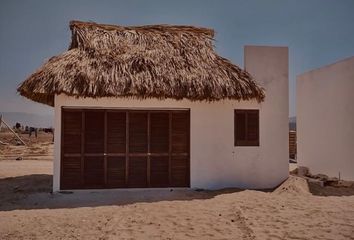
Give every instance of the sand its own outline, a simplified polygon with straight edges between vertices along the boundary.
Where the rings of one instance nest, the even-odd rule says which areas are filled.
[[[120,190],[89,190],[51,194],[52,174],[52,162],[39,159],[18,161],[12,160],[0,160],[0,239],[262,239],[354,239],[354,187],[344,188],[309,186],[304,178],[292,176],[274,191],[264,191],[229,189],[217,191],[196,191],[189,189]]]
[[[0,141],[7,145],[0,144],[0,160],[14,160],[20,157],[21,159],[28,160],[45,160],[52,161],[53,157],[53,145],[52,141],[54,136],[50,133],[39,132],[37,139],[32,135],[30,138],[28,134],[19,134],[22,140],[27,144],[26,146],[22,145],[16,145],[17,140],[11,132],[0,132]]]

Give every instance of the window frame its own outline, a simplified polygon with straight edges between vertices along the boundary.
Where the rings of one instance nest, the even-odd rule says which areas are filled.
[[[251,147],[260,146],[260,126],[259,109],[234,109],[234,145],[235,147],[242,146]],[[257,115],[257,139],[255,140],[249,140],[248,138],[249,136],[248,131],[249,133],[248,122],[248,115],[250,114],[254,114],[256,113]],[[245,115],[245,140],[237,139],[237,114],[241,113]]]

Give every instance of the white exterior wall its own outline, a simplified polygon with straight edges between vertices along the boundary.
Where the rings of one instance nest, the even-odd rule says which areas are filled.
[[[289,173],[289,128],[288,124],[289,118],[289,87],[288,74],[289,70],[288,61],[288,47],[246,46],[244,56],[245,68],[265,89],[266,93],[265,101],[261,104],[260,119],[260,143],[261,143],[259,155],[257,161],[257,170],[252,177],[258,180],[256,184],[262,188],[273,187],[280,183],[288,177]],[[249,151],[248,149],[239,147],[239,151]],[[246,157],[243,161],[249,161]]]
[[[151,99],[142,100],[118,98],[102,98],[98,99],[84,98],[77,99],[63,95],[55,96],[55,126],[54,173],[53,190],[58,192],[60,180],[61,106],[83,107],[151,109],[161,108],[166,109],[189,108],[191,121],[190,128],[191,146],[190,144],[191,184],[192,188],[216,189],[230,187],[253,188],[271,188],[276,186],[288,177],[288,108],[287,67],[287,48],[246,47],[246,52],[250,54],[246,58],[246,66],[250,72],[257,76],[265,69],[256,64],[258,55],[264,55],[268,58],[267,67],[273,70],[268,72],[269,76],[263,75],[265,78],[259,80],[266,89],[267,93],[266,101],[260,104],[255,101],[242,102],[227,100],[210,103],[206,102],[192,102],[188,100],[177,101],[170,99],[165,100]],[[260,109],[260,147],[234,147],[234,109]]]
[[[297,77],[297,119],[298,149],[298,165],[309,167],[311,172],[315,174],[320,173],[335,177],[339,177],[339,171],[342,179],[350,180],[354,180],[354,57],[302,74]]]

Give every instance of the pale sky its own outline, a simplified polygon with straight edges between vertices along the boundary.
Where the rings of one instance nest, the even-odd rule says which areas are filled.
[[[289,70],[290,116],[295,116],[295,80],[297,75],[307,71],[354,55],[354,0],[251,0],[216,1],[188,0],[169,1],[165,0],[148,1],[144,0],[115,1],[105,0],[63,0],[59,1],[37,0],[18,1],[14,0],[0,0],[0,112],[21,112],[51,114],[52,108],[41,104],[32,102],[21,97],[16,92],[16,87],[49,58],[66,50],[70,42],[70,31],[68,25],[70,20],[95,21],[93,22],[123,25],[169,24],[195,25],[216,29],[216,50],[222,56],[228,58],[236,64],[243,67],[243,45],[252,45],[289,46]]]

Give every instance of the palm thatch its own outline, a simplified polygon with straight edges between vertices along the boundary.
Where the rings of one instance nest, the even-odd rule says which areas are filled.
[[[133,27],[125,27],[84,22],[72,21],[70,27],[72,34],[72,40],[68,51],[51,58],[16,89],[21,95],[38,102],[54,106],[54,94],[64,94],[77,97],[90,97],[94,98],[105,97],[170,98],[177,99],[204,100],[211,101],[223,99],[249,100],[254,99],[261,101],[265,98],[264,91],[252,78],[248,73],[224,58],[217,55],[213,48],[213,41],[214,31],[210,29],[187,26],[156,25]]]

